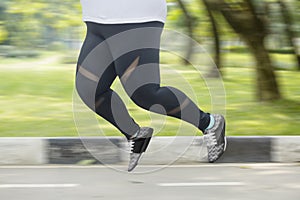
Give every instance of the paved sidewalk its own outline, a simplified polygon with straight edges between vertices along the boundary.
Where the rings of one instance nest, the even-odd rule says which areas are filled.
[[[160,166],[138,166],[135,174],[124,172],[126,165],[117,166],[112,164],[109,168],[102,166],[33,166],[12,166],[0,167],[0,195],[1,199],[10,200],[83,200],[99,200],[103,199],[116,200],[151,200],[155,199],[172,200],[180,200],[184,199],[193,200],[203,199],[208,200],[265,200],[267,199],[278,200],[286,199],[291,200],[296,200],[300,199],[300,164],[247,164],[241,163],[239,164],[201,164],[193,166],[189,165],[175,165],[171,167],[161,169],[153,172],[153,170]]]

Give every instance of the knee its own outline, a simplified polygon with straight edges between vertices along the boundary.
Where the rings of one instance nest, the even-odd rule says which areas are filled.
[[[78,95],[83,102],[83,103],[87,105],[90,109],[95,110],[95,91],[90,87],[86,87],[86,85],[81,81],[77,79],[76,80],[75,84],[75,88],[76,90]]]
[[[150,109],[152,105],[156,104],[156,92],[159,87],[159,85],[155,84],[147,84],[149,85],[145,85],[139,88],[133,93],[131,97],[130,97],[135,104],[144,109],[148,110]]]

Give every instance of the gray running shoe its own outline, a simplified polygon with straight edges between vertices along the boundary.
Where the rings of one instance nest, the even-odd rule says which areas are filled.
[[[153,131],[153,129],[148,127],[141,127],[139,131],[133,136],[132,137],[129,141],[131,144],[131,148],[130,159],[128,167],[128,171],[130,172],[131,171],[137,166],[138,162],[141,157],[142,153],[146,151],[147,148],[152,137]]]
[[[226,142],[225,131],[225,120],[223,116],[219,114],[213,114],[214,120],[215,118],[215,123],[213,127],[209,129],[204,132],[204,141],[206,142],[208,153],[208,160],[211,164],[212,163],[219,159],[222,155],[226,149],[227,141]]]

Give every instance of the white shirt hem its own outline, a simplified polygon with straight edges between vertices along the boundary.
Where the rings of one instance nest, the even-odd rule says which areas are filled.
[[[93,22],[103,24],[118,24],[135,23],[141,23],[154,21],[158,21],[164,23],[165,23],[165,20],[163,20],[160,18],[148,18],[150,17],[144,18],[140,18],[124,19],[116,19],[110,20],[106,19],[102,19],[90,17],[85,16],[84,18],[83,16],[83,21],[88,22]]]

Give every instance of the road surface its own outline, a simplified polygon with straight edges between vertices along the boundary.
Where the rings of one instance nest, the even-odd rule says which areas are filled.
[[[294,164],[208,164],[173,166],[162,168],[159,166],[139,166],[135,173],[131,174],[118,170],[125,170],[127,166],[113,166],[109,167],[105,166],[0,166],[0,200],[97,200],[156,200],[211,200],[215,199],[230,200],[300,200],[300,164]]]

